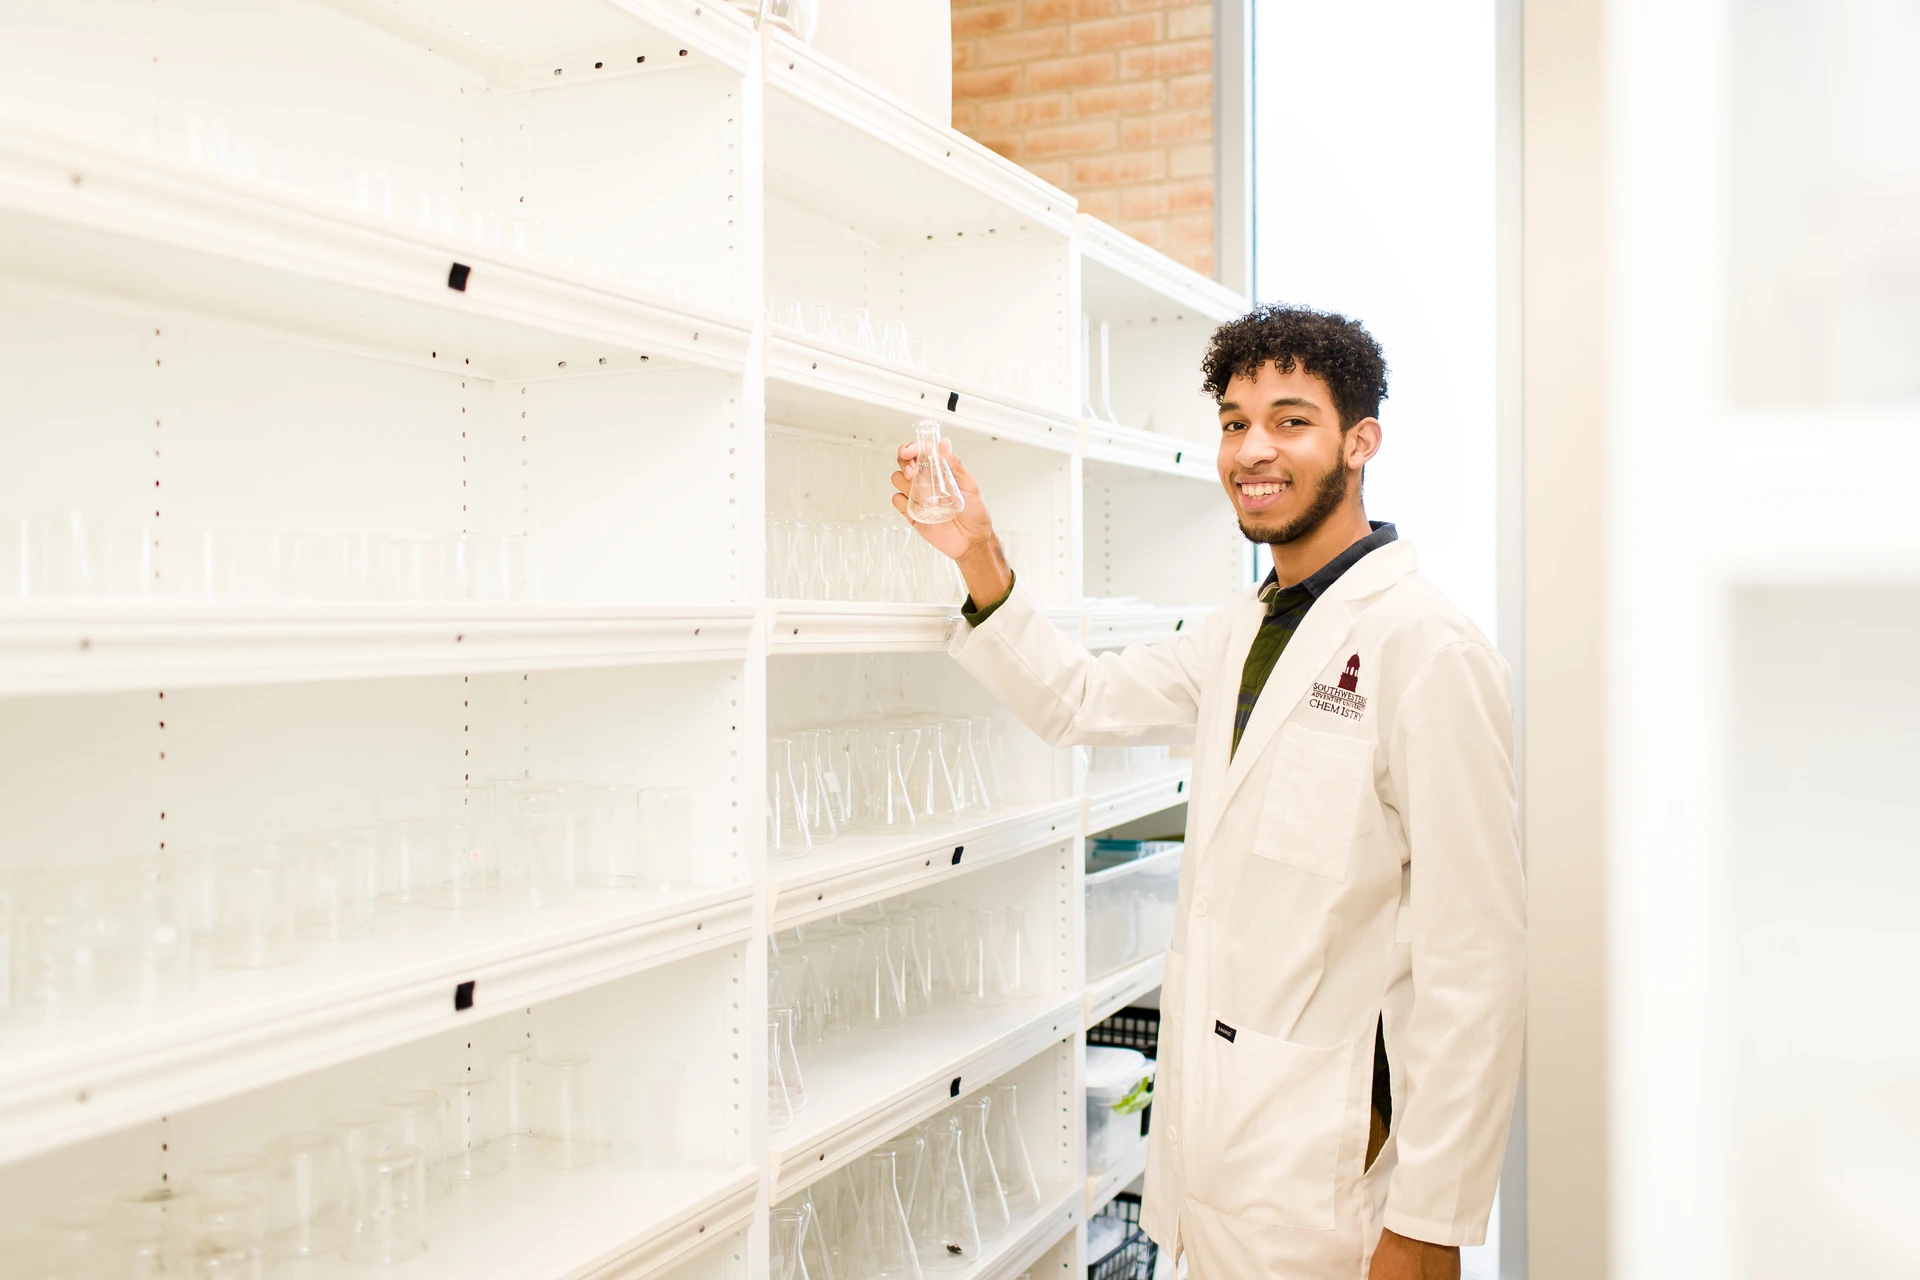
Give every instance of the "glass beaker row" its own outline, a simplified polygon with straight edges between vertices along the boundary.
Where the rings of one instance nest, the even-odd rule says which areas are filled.
[[[1007,804],[998,722],[991,714],[927,716],[895,721],[843,722],[776,733],[768,741],[768,837],[770,854],[780,858],[800,857],[845,832],[903,833],[924,825],[940,825],[981,817]]]
[[[530,1043],[509,1045],[429,1084],[384,1093],[367,1105],[323,1115],[312,1127],[266,1139],[257,1148],[223,1151],[177,1162],[185,1172],[130,1191],[105,1204],[75,1206],[50,1216],[33,1242],[43,1274],[88,1276],[151,1275],[261,1276],[266,1265],[342,1255],[361,1264],[401,1263],[430,1249],[426,1204],[461,1184],[515,1169],[571,1170],[607,1159],[625,1168],[672,1169],[685,1163],[681,1137],[682,1067],[671,1061],[632,1059],[601,1063],[585,1052],[538,1051]]]
[[[781,328],[900,366],[964,380],[991,390],[1004,391],[1024,400],[1040,399],[1040,364],[1032,358],[969,358],[932,348],[925,340],[912,337],[904,320],[875,321],[871,309],[863,306],[836,307],[825,301],[785,297],[767,301],[767,320]]]
[[[369,935],[378,916],[421,907],[468,908],[491,902],[530,908],[555,907],[604,890],[685,888],[694,880],[689,790],[521,781],[446,789],[438,816],[405,817],[215,851],[177,851],[128,859],[26,869],[0,877],[0,943],[9,959],[0,1013],[21,1021],[64,1022],[89,1016],[104,1006],[160,1004],[189,995],[208,968],[257,969],[293,964],[307,945]]]
[[[959,1271],[980,1262],[985,1247],[1007,1235],[1014,1224],[1039,1209],[1043,1199],[1019,1116],[1017,1085],[1003,1081],[951,1107],[818,1182],[776,1208],[771,1249],[775,1280],[826,1275],[838,1280],[867,1280],[871,1277],[919,1276],[928,1271]]]
[[[171,529],[112,523],[72,509],[0,519],[0,596],[11,598],[96,596],[228,600],[395,601],[516,601],[534,598],[530,544],[526,535],[459,534],[413,537],[375,533],[333,533]]]
[[[768,594],[773,598],[907,604],[956,604],[966,593],[954,563],[926,543],[896,514],[871,514],[856,521],[836,522],[804,516],[772,519],[768,531]]]

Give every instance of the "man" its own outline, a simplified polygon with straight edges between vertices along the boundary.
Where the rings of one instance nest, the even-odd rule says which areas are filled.
[[[1485,639],[1416,569],[1414,552],[1389,524],[1370,524],[1361,499],[1365,464],[1379,451],[1386,368],[1379,347],[1357,322],[1301,308],[1264,307],[1217,330],[1204,360],[1205,385],[1220,405],[1219,475],[1246,538],[1270,546],[1274,567],[1264,583],[1169,642],[1094,657],[1064,639],[1014,580],[971,474],[952,460],[967,508],[952,522],[915,528],[959,565],[970,594],[952,655],[1032,729],[1052,743],[1194,742],[1194,770],[1177,919],[1165,973],[1156,1104],[1147,1175],[1145,1229],[1188,1264],[1189,1280],[1437,1280],[1459,1276],[1458,1246],[1483,1241],[1502,1156],[1521,1050],[1525,931],[1506,665]],[[901,511],[917,449],[907,445],[893,478]]]

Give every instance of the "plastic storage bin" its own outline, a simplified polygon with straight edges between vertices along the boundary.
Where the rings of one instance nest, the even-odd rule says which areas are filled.
[[[1136,1049],[1152,1060],[1157,1059],[1161,1011],[1157,1008],[1130,1005],[1087,1030],[1086,1043],[1090,1046],[1110,1046]],[[1141,1112],[1141,1129],[1144,1134],[1151,1131],[1152,1106],[1150,1105]]]
[[[1139,1226],[1141,1197],[1122,1191],[1088,1224],[1089,1280],[1152,1280],[1157,1259],[1157,1247]]]
[[[1170,939],[1173,927],[1183,846],[1176,846],[1164,852],[1091,872],[1085,878],[1085,913],[1088,981],[1095,980],[1165,949]]]
[[[1085,1090],[1087,1113],[1087,1164],[1090,1172],[1104,1171],[1119,1162],[1142,1140],[1141,1114],[1151,1095],[1140,1086],[1153,1078],[1155,1063],[1137,1050],[1115,1047],[1092,1046],[1085,1051]]]

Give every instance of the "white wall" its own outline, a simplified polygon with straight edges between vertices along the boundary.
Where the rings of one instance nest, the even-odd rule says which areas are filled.
[[[1336,310],[1362,321],[1387,350],[1390,396],[1382,409],[1385,447],[1367,475],[1367,507],[1372,518],[1392,520],[1418,546],[1424,570],[1491,636],[1496,635],[1495,14],[1493,0],[1446,5],[1424,0],[1262,0],[1255,5],[1254,58],[1256,297]]]

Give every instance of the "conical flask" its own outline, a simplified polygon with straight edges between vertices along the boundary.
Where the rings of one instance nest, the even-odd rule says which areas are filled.
[[[802,1233],[800,1249],[802,1271],[796,1273],[795,1280],[802,1274],[809,1280],[839,1280],[828,1239],[830,1227],[819,1208],[815,1206],[814,1188],[810,1187],[801,1193],[792,1206],[803,1209],[808,1213],[808,1224]]]
[[[1007,803],[1008,782],[1004,771],[1000,721],[991,714],[981,713],[967,717],[977,758],[984,771],[991,801],[997,807]]]
[[[811,851],[812,843],[806,818],[805,794],[800,781],[795,739],[788,736],[774,736],[768,741],[768,852],[774,857],[801,857]]]
[[[920,1280],[922,1273],[899,1194],[896,1179],[896,1158],[893,1150],[883,1149],[871,1152],[865,1157],[868,1179],[862,1214],[867,1250],[873,1265],[872,1275],[883,1277],[909,1277]]]
[[[889,729],[869,733],[867,752],[867,775],[869,804],[867,826],[869,830],[884,833],[903,833],[915,829],[918,816],[910,798],[906,767],[913,735],[905,731]]]
[[[920,904],[912,908],[916,931],[917,943],[921,947],[925,962],[930,1001],[935,1006],[955,1000],[960,984],[955,973],[944,926],[944,913],[938,905]]]
[[[979,732],[972,717],[963,717],[945,722],[944,738],[948,753],[948,764],[960,810],[964,815],[975,816],[984,815],[993,809],[995,801],[983,754],[984,746],[977,740]]]
[[[908,1016],[930,1011],[933,1006],[931,983],[928,961],[913,913],[907,909],[891,913],[887,921],[892,928],[896,963],[900,973],[904,1009]]]
[[[838,805],[841,785],[833,766],[830,734],[820,730],[805,730],[794,735],[794,749],[803,799],[808,833],[812,844],[817,845],[833,840],[838,834]]]
[[[994,942],[993,913],[989,908],[969,908],[962,978],[961,998],[963,1003],[980,1008],[998,1007],[1005,1001],[1005,987]]]
[[[864,1187],[869,1178],[865,1166],[856,1162],[830,1175],[818,1184],[814,1199],[819,1235],[836,1280],[864,1280],[874,1273],[863,1220]]]
[[[924,1175],[927,1146],[926,1136],[916,1127],[886,1145],[895,1155],[895,1173],[897,1190],[911,1226],[913,1205]]]
[[[863,949],[859,967],[856,1005],[853,1011],[853,1025],[865,1027],[884,1027],[896,1025],[905,1020],[903,994],[899,985],[899,976],[893,956],[891,930],[886,923],[873,923],[861,927]]]
[[[961,1105],[962,1159],[981,1239],[988,1242],[997,1239],[1007,1231],[1011,1223],[1011,1215],[991,1153],[987,1127],[991,1104],[990,1096],[983,1093]]]
[[[988,1147],[1009,1212],[1017,1217],[1039,1209],[1041,1195],[1018,1115],[1017,1084],[1002,1081],[991,1086],[987,1093],[992,1103],[988,1118]]]
[[[954,822],[960,815],[960,806],[947,760],[945,725],[937,721],[927,721],[914,725],[915,738],[908,763],[909,798],[918,820],[930,823]]]
[[[797,1113],[806,1106],[807,1096],[794,1039],[795,1009],[788,1005],[778,1005],[770,1009],[776,1051],[790,1112]]]
[[[804,1244],[811,1214],[807,1206],[773,1208],[770,1215],[769,1280],[811,1280],[804,1259]]]
[[[980,1235],[961,1154],[962,1137],[959,1119],[949,1114],[933,1122],[928,1131],[925,1164],[909,1218],[910,1230],[924,1270],[955,1270],[967,1267],[980,1256]]]
[[[965,507],[965,501],[943,449],[940,425],[932,419],[922,419],[915,426],[915,440],[918,450],[909,481],[907,513],[910,519],[920,524],[937,524],[955,519]]]
[[[999,965],[1006,995],[1020,999],[1036,998],[1045,992],[1046,980],[1034,956],[1028,937],[1028,909],[1023,906],[1009,906],[1006,911],[1004,932],[999,945]]]
[[[791,1099],[784,1077],[784,1066],[779,1044],[780,1027],[777,1018],[769,1016],[767,1024],[767,1092],[769,1128],[775,1130],[785,1128],[794,1119]]]

